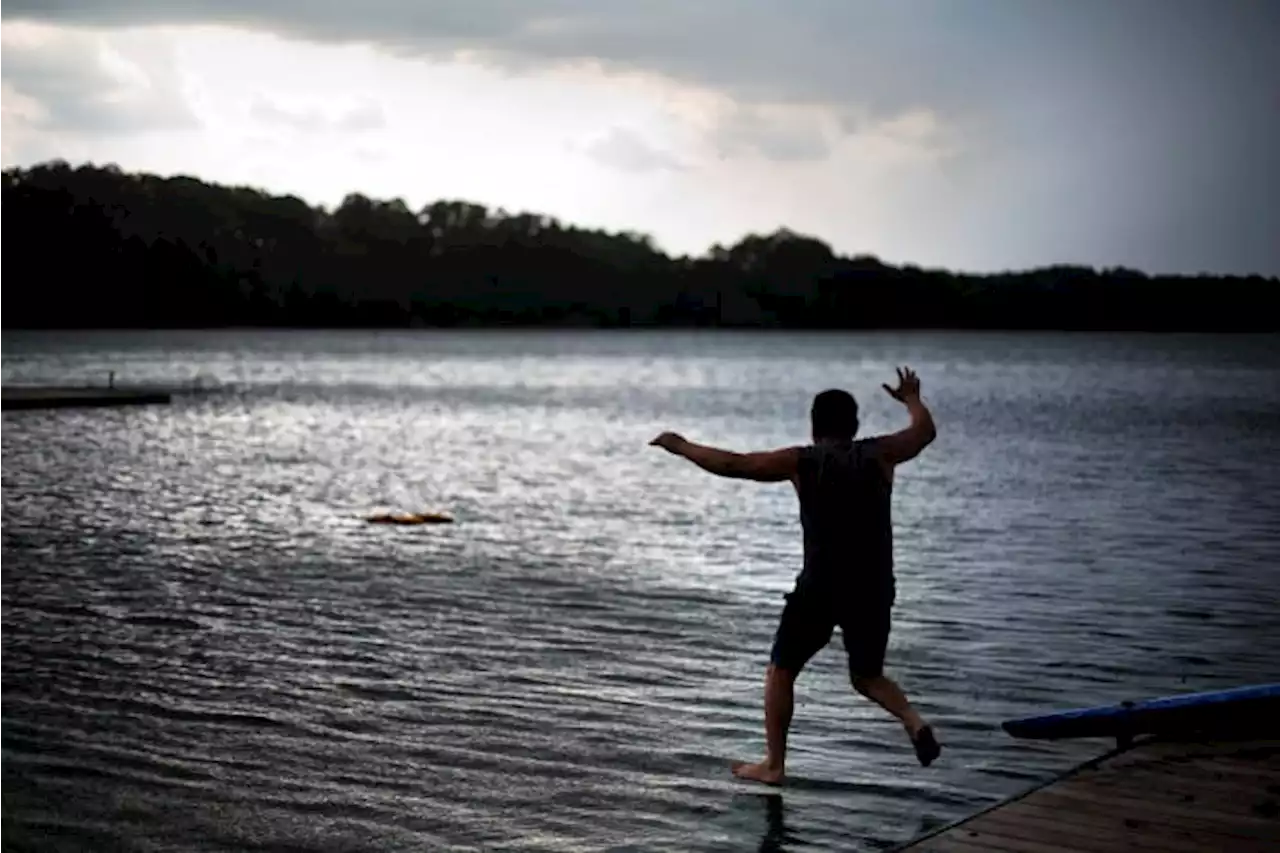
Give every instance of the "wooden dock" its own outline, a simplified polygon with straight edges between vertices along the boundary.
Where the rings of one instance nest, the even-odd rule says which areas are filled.
[[[1196,742],[1148,740],[1095,759],[1040,787],[897,848],[915,853],[1110,853],[1114,851],[1257,853],[1280,851],[1280,740],[1264,740]]]
[[[1116,748],[1026,792],[895,848],[916,853],[1109,853],[1123,851],[1178,853],[1280,851],[1280,685],[1272,684],[1155,699],[1106,707],[1082,709],[1003,723],[1003,728],[1015,736],[1038,739],[1113,736]]]
[[[121,389],[109,387],[12,386],[0,389],[3,410],[64,408],[75,407],[110,407],[134,405],[169,404],[173,396],[168,391],[137,389]]]

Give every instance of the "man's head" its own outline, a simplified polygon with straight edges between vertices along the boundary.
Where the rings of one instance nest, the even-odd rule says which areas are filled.
[[[844,390],[830,389],[819,393],[814,398],[811,409],[812,436],[815,442],[824,441],[850,441],[856,433],[859,425],[857,403],[853,396]]]

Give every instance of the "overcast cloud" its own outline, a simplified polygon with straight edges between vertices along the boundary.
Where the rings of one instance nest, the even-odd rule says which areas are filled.
[[[1017,244],[1009,263],[1024,262],[1038,245],[1042,262],[1067,260],[1046,247],[1067,245],[1086,264],[1126,258],[1152,269],[1280,270],[1280,3],[1243,0],[950,0],[653,0],[640,4],[592,0],[473,0],[431,3],[409,0],[315,3],[304,0],[216,0],[85,2],[66,0],[11,0],[2,6],[3,22],[32,21],[78,29],[221,24],[315,43],[372,45],[386,54],[426,60],[465,59],[501,68],[516,78],[562,64],[593,63],[609,72],[648,75],[719,93],[733,103],[706,132],[707,142],[724,158],[762,157],[784,167],[827,161],[844,138],[865,134],[865,147],[893,132],[930,157],[901,179],[902,198],[881,204],[884,216],[901,215],[890,244],[910,254],[912,244],[985,241],[979,256],[998,266],[1000,242]],[[31,107],[20,114],[6,108],[6,131],[33,126],[85,134],[182,127],[194,121],[162,56],[134,72],[148,77],[143,96],[114,97],[123,70],[75,43],[16,45],[4,41],[4,87]],[[698,172],[690,159],[632,128],[611,126],[578,148],[594,161],[630,174],[661,172],[689,180]],[[377,130],[386,124],[379,104],[301,112],[260,94],[253,102],[258,119],[303,130]]]
[[[125,132],[191,127],[196,119],[175,88],[164,57],[151,57],[158,70],[141,92],[128,85],[131,72],[137,74],[137,69],[111,65],[108,58],[95,51],[91,39],[73,35],[55,42],[37,45],[6,44],[0,60],[4,82],[30,100],[36,108],[30,120],[35,126],[51,130],[97,133]]]

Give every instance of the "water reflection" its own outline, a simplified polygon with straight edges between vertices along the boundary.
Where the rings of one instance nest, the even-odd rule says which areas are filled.
[[[758,849],[759,853],[785,853],[787,844],[802,844],[803,842],[797,835],[788,829],[785,820],[785,807],[782,795],[777,793],[765,793],[761,794],[743,795],[759,801],[758,805],[764,806],[765,828]]]

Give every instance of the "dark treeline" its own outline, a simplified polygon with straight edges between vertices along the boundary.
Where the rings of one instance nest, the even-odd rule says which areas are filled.
[[[1271,277],[1149,276],[1135,270],[1055,266],[1023,272],[977,275],[887,265],[870,256],[841,257],[820,241],[783,230],[767,236],[749,235],[730,248],[715,246],[704,257],[667,257],[642,234],[581,229],[538,214],[513,214],[461,201],[436,201],[415,212],[401,200],[379,201],[352,194],[333,212],[248,188],[211,185],[190,177],[168,178],[57,162],[3,172],[4,326],[8,328],[284,326],[296,327],[525,326],[703,326],[817,328],[912,328],[1280,330],[1280,280]]]

